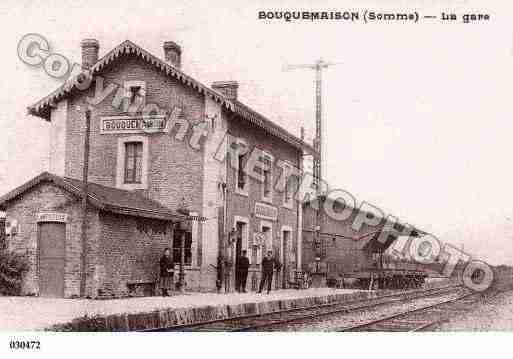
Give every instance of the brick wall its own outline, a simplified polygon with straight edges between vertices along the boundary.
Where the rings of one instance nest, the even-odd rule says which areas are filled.
[[[38,234],[37,213],[47,211],[63,212],[68,214],[68,221],[66,225],[65,253],[66,257],[64,275],[65,280],[64,293],[65,297],[78,296],[80,291],[80,262],[81,246],[80,239],[82,219],[82,214],[79,200],[73,196],[51,184],[43,183],[31,189],[17,199],[9,203],[6,212],[8,219],[16,219],[20,227],[17,235],[9,237],[8,248],[20,254],[27,256],[30,265],[29,270],[23,281],[22,294],[39,294],[37,261],[38,257]],[[97,211],[91,209],[88,214],[88,238],[92,245],[98,240],[99,228]],[[90,289],[92,283],[87,283]],[[92,293],[88,290],[88,296]]]
[[[214,220],[222,207],[222,199],[218,184],[226,178],[229,191],[227,224],[229,230],[233,225],[236,214],[250,219],[249,235],[251,240],[254,232],[259,230],[260,219],[252,217],[255,202],[261,201],[261,184],[251,180],[249,198],[234,195],[234,170],[228,167],[228,162],[220,164],[211,160],[210,156],[217,148],[208,148],[208,142],[199,150],[192,149],[187,138],[183,141],[175,139],[176,131],[172,129],[171,133],[137,134],[148,138],[149,157],[148,176],[148,189],[140,191],[145,195],[176,211],[183,201],[190,210],[212,220],[199,225],[197,239],[193,241],[193,256],[197,265],[190,269],[190,287],[213,289],[215,284],[215,270],[210,266],[216,264],[218,245],[219,222]],[[189,120],[203,120],[208,106],[221,114],[217,135],[223,134],[227,131],[233,136],[242,138],[252,146],[258,144],[260,148],[269,152],[277,159],[286,160],[298,168],[302,153],[295,148],[236,117],[229,118],[219,107],[192,89],[170,78],[141,59],[134,57],[123,57],[114,61],[103,70],[103,90],[111,83],[122,85],[126,81],[146,81],[146,103],[154,103],[163,108],[168,108],[178,104],[183,105],[185,118]],[[118,139],[134,134],[100,134],[100,117],[127,114],[111,106],[117,91],[113,92],[92,109],[90,148],[89,181],[115,188],[118,156]],[[67,112],[65,154],[65,175],[77,179],[82,178],[82,167],[85,123],[86,97],[94,97],[95,89],[94,83],[87,91],[77,93],[67,101]],[[273,205],[278,208],[278,220],[273,226],[274,246],[280,245],[276,240],[283,224],[291,227],[291,241],[296,242],[298,235],[296,206],[292,210],[282,207],[283,194],[274,190]],[[88,284],[89,292],[95,293],[102,277],[107,278],[107,269],[96,266],[89,269],[95,280]],[[91,253],[102,248],[102,243],[91,243]],[[101,238],[108,238],[115,235],[114,230],[102,233]],[[276,166],[273,181],[277,179],[281,170]],[[122,236],[124,232],[119,223],[118,227]],[[217,140],[209,144],[218,144]]]
[[[248,145],[251,151],[256,145],[261,150],[268,152],[274,157],[274,164],[280,160],[287,161],[298,169],[300,166],[301,152],[278,138],[269,135],[263,131],[234,116],[229,118],[228,125],[228,131],[232,137],[243,139]],[[230,166],[229,156],[226,161],[228,190],[227,209],[227,219],[228,231],[234,226],[234,216],[240,216],[249,218],[249,243],[252,243],[254,233],[260,231],[261,219],[254,216],[255,202],[262,202],[262,184],[256,180],[248,177],[248,197],[235,193],[236,181],[236,170]],[[283,193],[273,189],[272,203],[263,202],[278,208],[278,219],[272,225],[273,247],[278,249],[281,244],[277,239],[281,234],[282,226],[291,226],[290,238],[293,246],[288,245],[290,249],[297,250],[297,206],[295,202],[291,210],[283,206]],[[252,270],[256,272],[248,275],[248,289],[250,287],[253,274],[258,282],[260,267],[252,264]],[[273,187],[281,173],[281,168],[274,165],[273,170]],[[295,263],[289,263],[289,269],[295,268]]]
[[[66,137],[67,115],[68,110],[67,107],[68,101],[66,100],[58,102],[56,107],[51,110],[50,137],[50,152],[49,171],[60,176],[65,176],[65,159]]]
[[[149,174],[147,195],[172,209],[176,209],[183,198],[191,210],[200,211],[202,195],[202,153],[188,146],[188,141],[179,141],[174,138],[175,131],[170,134],[157,133],[149,135]],[[104,88],[113,83],[122,85],[124,81],[137,80],[146,81],[146,103],[153,103],[163,108],[169,108],[179,103],[184,104],[184,114],[187,120],[203,119],[204,110],[204,100],[202,95],[163,74],[157,69],[138,58],[121,58],[110,64],[103,72]],[[131,135],[127,134],[100,134],[100,117],[126,114],[113,106],[112,101],[117,93],[114,91],[92,110],[89,176],[90,181],[115,188],[118,138]],[[95,85],[93,84],[88,90],[78,94],[69,100],[66,149],[66,176],[80,179],[82,175],[82,164],[85,123],[84,112],[87,107],[86,96],[93,97]]]
[[[153,282],[158,278],[159,260],[165,247],[172,247],[169,230],[166,234],[153,232],[151,229],[155,223],[160,227],[165,224],[160,221],[149,221],[134,217],[105,213],[90,207],[88,218],[86,253],[86,296],[92,298],[113,296],[120,297],[128,295],[127,283],[146,282]],[[80,200],[51,184],[43,183],[28,191],[17,199],[9,203],[6,211],[7,219],[17,219],[19,224],[19,231],[15,237],[9,237],[7,244],[9,249],[26,256],[30,264],[30,268],[23,281],[22,293],[26,295],[39,295],[38,272],[38,234],[37,213],[42,212],[61,212],[69,215],[66,223],[64,285],[64,294],[66,298],[80,296],[81,236],[82,214]],[[215,279],[205,276],[204,283],[200,283],[199,269],[187,268],[186,280],[188,288],[195,290],[215,285]],[[138,221],[144,221],[151,224],[144,227],[150,229],[145,233],[138,229]],[[176,279],[177,281],[178,265],[176,265]]]
[[[205,213],[209,207],[204,204],[214,202],[204,196],[204,191],[211,188],[211,177],[204,174],[205,156],[203,149],[199,150],[193,149],[189,144],[191,128],[183,141],[175,139],[177,128],[173,128],[170,133],[136,134],[148,137],[148,188],[139,192],[175,210],[184,202],[189,210],[208,217],[216,217]],[[146,104],[153,103],[162,108],[171,108],[177,105],[182,105],[186,120],[200,120],[204,118],[205,108],[205,98],[194,90],[163,74],[157,69],[138,58],[121,58],[110,64],[101,75],[104,79],[103,85],[104,89],[111,83],[123,85],[124,81],[146,81]],[[107,116],[127,115],[119,109],[112,107],[112,102],[118,91],[114,91],[92,110],[90,146],[89,181],[112,187],[116,187],[116,172],[118,153],[118,140],[135,134],[100,134],[100,117]],[[88,90],[77,94],[68,100],[66,135],[66,176],[82,179],[82,166],[85,124],[85,110],[88,106],[86,98],[95,96],[95,83]],[[215,257],[212,253],[217,252],[217,237],[203,238],[202,233],[208,234],[210,230],[200,228],[198,236],[192,240],[194,262],[203,265],[191,269],[189,286],[200,287],[200,270],[205,270],[205,281],[214,283],[211,264],[215,264]],[[205,181],[210,181],[208,188],[204,187]],[[203,258],[198,258],[199,253]]]
[[[122,297],[129,295],[127,284],[134,283],[141,287],[144,283],[157,282],[159,277],[159,261],[166,247],[172,247],[171,233],[169,229],[164,233],[158,229],[166,226],[165,222],[101,212],[99,216],[101,227],[101,235],[95,255],[96,265],[93,276],[96,290],[99,295],[107,297],[111,296]],[[187,268],[186,273],[187,288],[196,290],[200,287],[198,270]],[[175,263],[175,275],[174,280],[178,281],[178,263]]]
[[[160,221],[145,221],[147,232],[138,230],[137,221],[143,221],[137,218],[102,212],[100,216],[101,228],[101,238],[97,254],[97,261],[96,275],[98,282],[97,286],[101,294],[105,295],[124,296],[128,295],[127,283],[134,282],[149,282],[154,281],[158,278],[159,262],[160,257],[166,247],[172,247],[171,235],[169,229],[166,234],[156,233],[152,230],[152,224],[163,225]]]

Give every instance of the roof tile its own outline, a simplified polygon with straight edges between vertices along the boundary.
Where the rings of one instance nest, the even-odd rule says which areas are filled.
[[[189,217],[175,212],[156,201],[147,198],[136,192],[104,186],[95,183],[89,182],[87,188],[89,202],[96,208],[107,211],[140,217],[177,221],[190,219]],[[46,182],[52,183],[58,187],[63,189],[79,198],[82,198],[82,193],[83,181],[65,177],[61,177],[44,171],[43,173],[8,193],[0,198],[0,210],[4,210],[8,207],[8,203],[32,188],[41,183]]]
[[[173,77],[185,84],[210,97],[227,109],[236,113],[244,119],[249,121],[262,128],[266,131],[299,149],[307,151],[312,154],[317,153],[312,147],[286,130],[239,101],[233,102],[218,92],[187,75],[180,70],[156,57],[139,46],[128,40],[125,40],[101,58],[86,74],[88,76],[93,76],[97,74],[107,65],[123,54],[136,54],[168,75]],[[32,105],[28,107],[28,113],[40,117],[48,121],[50,120],[50,109],[54,104],[70,94],[76,87],[78,75],[66,81],[66,82],[47,96]]]

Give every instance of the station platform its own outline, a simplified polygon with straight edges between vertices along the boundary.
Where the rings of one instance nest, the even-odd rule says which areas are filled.
[[[43,298],[37,297],[0,297],[0,331],[37,331],[44,330],[67,331],[85,331],[96,330],[119,331],[149,330],[169,326],[225,318],[238,315],[247,315],[271,312],[291,308],[327,303],[335,301],[351,300],[368,297],[376,294],[368,291],[348,289],[313,288],[302,290],[290,289],[273,291],[269,294],[247,293],[189,293],[165,297],[159,296],[104,300]]]

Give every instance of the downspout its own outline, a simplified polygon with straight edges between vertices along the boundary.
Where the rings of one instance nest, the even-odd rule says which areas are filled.
[[[297,236],[296,257],[297,255],[296,264],[296,268],[298,271],[302,271],[302,248],[303,240],[302,242],[303,222],[303,204],[301,199],[296,199],[297,211]],[[304,155],[302,151],[299,161],[300,182],[303,177],[303,163]],[[301,131],[301,136],[302,142],[304,139],[304,129],[302,126]]]
[[[227,212],[228,214],[227,207],[227,184],[225,181],[221,184],[223,192],[223,235],[220,239],[220,256],[221,276],[224,286],[226,294],[229,290],[229,272],[226,265],[227,261],[227,253],[228,249],[226,245],[227,243]]]
[[[80,293],[80,297],[86,297],[86,265],[87,233],[87,216],[88,194],[88,178],[89,156],[89,150],[91,110],[87,109],[85,112],[85,135],[84,146],[83,169],[82,203],[82,213],[81,236],[81,248]]]

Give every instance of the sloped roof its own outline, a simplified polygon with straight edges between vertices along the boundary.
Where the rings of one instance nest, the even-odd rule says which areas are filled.
[[[162,205],[156,201],[149,199],[135,192],[104,186],[90,182],[87,186],[88,196],[88,200],[91,205],[101,210],[116,213],[140,217],[176,221],[190,220],[191,217],[177,213]],[[0,210],[5,210],[9,202],[24,194],[27,191],[41,183],[50,183],[66,191],[79,198],[82,198],[82,191],[83,181],[65,177],[61,177],[44,171],[43,173],[8,193],[0,198]]]
[[[259,127],[264,129],[271,134],[295,146],[295,147],[302,148],[308,150],[312,155],[315,151],[312,147],[300,139],[290,134],[283,128],[265,117],[241,102],[237,100],[232,100],[234,107],[234,112],[251,123]]]
[[[419,228],[399,221],[394,223],[391,229],[387,224],[387,217],[383,217],[379,216],[380,222],[375,226],[377,229],[373,231],[369,231],[362,234],[356,234],[353,236],[347,236],[334,233],[323,232],[321,227],[321,235],[330,235],[339,236],[352,239],[359,242],[362,247],[372,252],[374,252],[378,250],[383,251],[387,249],[407,227],[409,228],[408,235],[414,237],[429,235],[429,233],[419,229]],[[353,206],[345,205],[351,210],[352,215],[363,214],[370,219],[378,215],[377,214],[357,208]],[[313,204],[317,205],[317,199],[316,198],[303,202],[303,208],[308,205],[314,212],[315,210],[311,205]],[[324,201],[336,202],[336,200],[325,196],[319,197]],[[382,234],[389,234],[385,242],[378,241]],[[321,209],[321,216],[327,216],[327,212]],[[303,231],[314,232],[314,231],[304,227]]]
[[[121,56],[133,54],[140,57],[148,63],[155,66],[161,71],[170,76],[195,89],[200,93],[205,93],[218,102],[230,107],[230,103],[220,94],[190,77],[175,67],[163,61],[129,40],[126,40],[118,45],[106,54],[93,65],[91,69],[82,71],[81,73],[69,79],[54,91],[34,104],[28,107],[28,112],[33,115],[40,117],[48,121],[50,120],[50,108],[70,94],[74,90],[78,90],[78,80],[79,76],[84,75],[91,77],[95,76],[109,64]]]
[[[177,68],[163,61],[129,40],[125,40],[105,55],[94,64],[90,70],[85,70],[80,74],[70,79],[54,91],[34,104],[28,107],[28,113],[37,116],[49,121],[51,108],[57,103],[71,94],[74,90],[78,90],[77,84],[79,76],[84,75],[91,77],[96,75],[109,64],[121,56],[126,55],[133,55],[138,56],[167,75],[180,81],[185,85],[191,87],[200,93],[210,97],[228,110],[235,113],[273,135],[278,137],[297,148],[306,150],[313,154],[316,152],[310,145],[293,135],[283,128],[275,124],[267,118],[238,101],[233,101],[227,98],[222,94],[216,91],[187,75]]]

